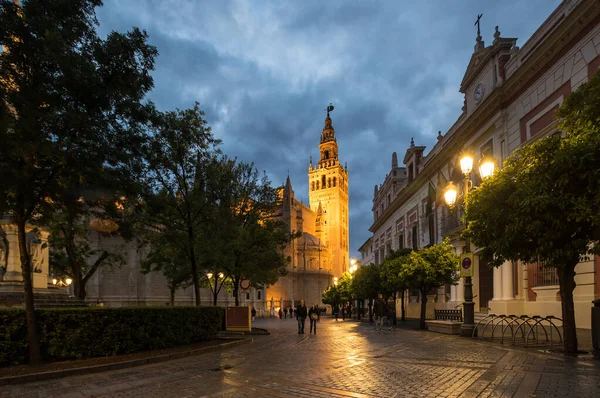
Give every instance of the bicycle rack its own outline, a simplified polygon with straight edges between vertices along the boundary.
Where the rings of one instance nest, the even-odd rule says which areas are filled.
[[[478,322],[471,337],[475,338],[480,325],[483,325],[483,329],[480,335],[480,339],[484,340],[486,331],[491,330],[489,341],[493,341],[496,336],[496,331],[500,330],[500,343],[503,344],[509,330],[513,346],[517,344],[517,340],[520,331],[520,340],[524,345],[524,347],[549,345],[552,349],[555,343],[563,343],[560,327],[555,323],[559,320],[562,324],[562,319],[552,316],[543,317],[538,315],[531,316],[525,315],[518,316],[513,314],[507,315],[502,314],[498,315],[494,314],[489,314]],[[554,333],[555,331],[558,337],[558,342],[555,342]],[[541,340],[542,332],[546,340]]]
[[[474,329],[472,334],[472,338],[475,338],[476,335],[478,330],[479,325],[489,318],[492,318],[497,316],[494,314],[488,314],[488,315],[481,319],[476,325]]]
[[[552,320],[554,319],[558,320],[562,322],[562,319],[552,316],[542,317],[538,316],[534,316],[535,317],[531,317],[536,321],[530,328],[525,339],[525,347],[528,347],[529,336],[537,325],[541,326],[544,331],[546,339],[546,342],[550,342],[551,349],[553,348],[554,342],[552,330],[556,330],[559,338],[559,343],[563,343],[562,336],[560,331],[556,325]],[[545,321],[548,325],[550,332],[550,338],[548,338],[548,332],[545,326],[541,323]],[[535,338],[535,331],[534,333],[534,340]]]

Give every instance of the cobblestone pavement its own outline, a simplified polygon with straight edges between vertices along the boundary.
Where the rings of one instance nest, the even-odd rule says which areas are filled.
[[[92,396],[105,397],[334,397],[524,397],[600,397],[600,362],[589,359],[576,359],[517,348],[428,332],[402,329],[377,332],[364,323],[321,320],[317,335],[297,335],[295,320],[260,320],[254,325],[270,329],[272,336],[256,336],[252,343],[217,352],[139,367],[14,386],[0,387],[0,397],[47,397],[51,396],[74,397]]]

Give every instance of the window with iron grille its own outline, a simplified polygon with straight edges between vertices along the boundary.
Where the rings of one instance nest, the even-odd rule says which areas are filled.
[[[529,265],[533,267],[532,278],[533,279],[531,285],[532,287],[553,286],[559,285],[558,275],[555,267],[544,267],[542,263],[539,262]]]

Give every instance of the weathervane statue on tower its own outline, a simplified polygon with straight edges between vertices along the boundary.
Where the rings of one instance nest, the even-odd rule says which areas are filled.
[[[335,109],[334,108],[334,107],[331,102],[328,107],[327,105],[326,112],[327,110],[327,117],[331,116],[328,114]]]

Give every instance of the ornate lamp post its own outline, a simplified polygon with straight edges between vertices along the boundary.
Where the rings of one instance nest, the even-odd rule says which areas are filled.
[[[471,337],[475,328],[474,315],[474,308],[472,282],[472,276],[466,276],[464,283],[464,321],[461,327],[461,336],[466,337]],[[459,162],[464,178],[464,186],[462,195],[463,203],[468,196],[469,191],[471,187],[470,175],[473,170],[473,157],[465,153],[461,158]],[[481,177],[485,179],[493,175],[495,167],[495,160],[490,156],[484,155],[479,163],[479,172]],[[456,206],[459,196],[457,187],[450,181],[444,193],[444,199],[449,208],[452,209]],[[465,249],[465,253],[470,252],[469,241],[467,240]]]

